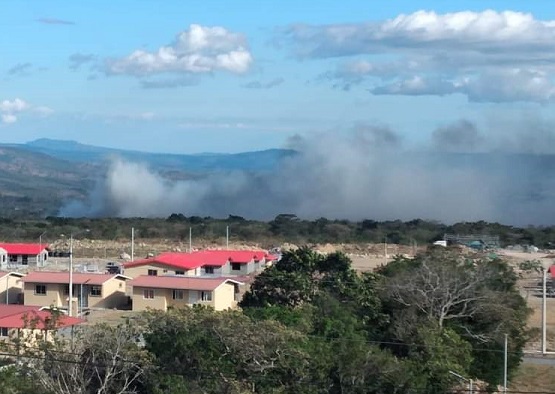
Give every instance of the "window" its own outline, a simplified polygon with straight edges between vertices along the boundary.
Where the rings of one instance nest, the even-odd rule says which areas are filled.
[[[102,292],[101,290],[101,286],[95,285],[94,285],[90,287],[90,296],[99,297],[100,297]]]
[[[6,262],[6,255],[2,255],[2,262]]]
[[[38,284],[35,287],[35,295],[46,295],[46,285]]]
[[[175,300],[183,300],[184,298],[184,291],[182,290],[173,290],[172,298]]]
[[[164,268],[163,273],[167,273],[168,271],[169,270],[165,269]]]
[[[0,327],[0,337],[8,337],[9,335],[9,329],[6,327]]]
[[[148,271],[148,276],[157,276],[157,272],[159,271],[150,269]]]
[[[185,271],[175,271],[175,275],[185,275]]]
[[[143,297],[146,299],[154,299],[154,290],[152,289],[145,289],[143,293]]]
[[[200,297],[202,301],[212,301],[212,292],[210,291],[201,291]]]
[[[17,262],[18,260],[18,255],[9,255],[9,261],[12,262]]]
[[[205,269],[205,274],[214,274],[214,267],[212,266],[207,266],[203,269]]]
[[[69,285],[65,285],[64,287],[63,294],[65,295],[69,295]]]
[[[241,264],[239,263],[232,263],[231,265],[231,269],[234,271],[240,271],[241,269]]]
[[[22,264],[24,265],[28,265],[28,255],[22,255]]]

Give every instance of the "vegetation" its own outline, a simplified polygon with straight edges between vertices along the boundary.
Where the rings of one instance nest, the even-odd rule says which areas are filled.
[[[416,219],[408,222],[363,220],[358,222],[343,220],[330,220],[323,218],[315,220],[302,220],[294,215],[282,214],[268,222],[248,220],[239,216],[230,215],[227,219],[204,218],[196,216],[186,217],[181,214],[173,214],[165,219],[125,218],[73,218],[53,217],[37,220],[23,220],[0,218],[0,239],[7,241],[21,240],[37,242],[40,235],[46,231],[45,240],[57,239],[60,235],[87,228],[91,231],[79,236],[100,240],[129,239],[131,226],[136,229],[135,235],[137,240],[158,238],[187,241],[190,228],[194,237],[210,241],[223,241],[228,225],[232,241],[256,242],[269,247],[286,242],[298,244],[323,243],[383,243],[413,245],[413,243],[428,244],[443,237],[444,233],[497,235],[504,246],[513,244],[534,245],[543,248],[551,248],[555,239],[555,227],[534,227],[520,228],[487,222],[459,223],[448,226],[440,223]]]
[[[510,267],[501,260],[459,255],[459,251],[442,248],[432,249],[412,260],[400,257],[373,273],[359,274],[352,269],[348,258],[340,252],[324,256],[305,248],[286,253],[281,260],[257,276],[241,303],[242,310],[219,312],[203,307],[146,312],[137,319],[115,327],[100,325],[84,328],[76,339],[61,338],[21,352],[19,365],[1,372],[0,379],[11,379],[15,393],[176,393],[361,393],[447,393],[459,384],[450,371],[485,382],[493,387],[502,381],[504,335],[509,334],[509,375],[513,375],[520,362],[523,346],[527,337],[524,325],[529,311],[516,288],[516,276]]]

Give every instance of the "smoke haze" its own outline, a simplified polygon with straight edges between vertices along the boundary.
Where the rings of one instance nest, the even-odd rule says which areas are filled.
[[[359,125],[343,138],[330,134],[321,134],[306,138],[296,136],[287,143],[299,153],[283,159],[274,171],[257,173],[241,171],[214,173],[201,179],[170,182],[142,164],[116,160],[112,162],[107,173],[84,202],[72,202],[62,209],[60,216],[165,217],[173,213],[182,213],[187,216],[227,217],[230,213],[252,219],[271,219],[281,213],[293,213],[303,218],[312,219],[320,217],[356,220],[367,218],[378,220],[408,220],[416,218],[437,220],[447,223],[483,220],[518,225],[555,224],[555,209],[552,203],[555,192],[555,156],[516,154],[505,146],[518,146],[521,136],[515,134],[513,140],[487,140],[479,131],[476,125],[466,120],[441,127],[431,133],[429,150],[417,152],[403,147],[403,139],[390,128]],[[547,128],[538,126],[537,137],[530,136],[534,144],[546,141],[555,147],[555,138]]]

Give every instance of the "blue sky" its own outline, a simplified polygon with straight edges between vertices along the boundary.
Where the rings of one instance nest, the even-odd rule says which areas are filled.
[[[341,135],[363,125],[392,128],[407,144],[424,145],[436,129],[464,119],[485,129],[487,133],[503,133],[500,125],[534,117],[551,122],[555,95],[555,5],[545,1],[316,1],[136,1],[10,1],[3,2],[0,17],[1,54],[0,73],[0,132],[2,142],[24,142],[39,138],[69,139],[96,145],[161,152],[234,152],[285,146],[292,136],[324,132]]]

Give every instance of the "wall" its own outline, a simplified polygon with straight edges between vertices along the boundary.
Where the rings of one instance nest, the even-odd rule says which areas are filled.
[[[6,276],[0,279],[0,304],[6,304],[6,289],[8,289],[7,293],[8,297],[8,304],[15,304],[19,303],[23,289],[23,283],[22,278],[10,275],[6,275]]]
[[[90,291],[92,286],[88,285],[88,308],[106,308],[110,309],[117,308],[122,308],[127,305],[126,286],[126,281],[122,279],[112,278],[107,281],[102,285],[101,296],[91,296]]]
[[[124,275],[134,278],[143,275],[148,275],[148,270],[158,270],[158,276],[169,275],[175,275],[176,270],[179,271],[179,269],[161,264],[156,263],[154,264],[150,264],[128,268],[124,268]],[[200,275],[200,267],[196,270],[185,271],[185,276],[195,276]]]
[[[235,308],[237,304],[235,300],[235,287],[233,283],[225,283],[216,288],[213,292],[213,300],[215,301],[213,306],[216,311],[227,310],[225,309]]]
[[[132,294],[132,311],[144,311],[148,309],[157,309],[165,311],[167,310],[167,301],[165,289],[154,289],[154,299],[145,299],[143,295],[145,288],[141,287],[134,286]]]
[[[35,287],[36,283],[30,283],[24,282],[24,305],[51,306],[62,307],[66,307],[66,298],[63,294],[64,289],[63,285],[55,284],[45,284],[46,288],[46,295],[34,295]]]
[[[11,262],[8,255],[4,264],[1,259],[2,257],[0,256],[0,261],[3,266],[10,267],[16,266],[27,267],[32,267],[41,266],[39,263],[41,257],[41,253],[37,255],[27,255],[28,259],[27,264],[22,264],[23,260],[23,255],[17,255],[17,262]],[[45,264],[48,260],[48,252],[43,250],[42,254]]]
[[[240,266],[240,270],[234,270],[230,268],[230,270],[229,274],[232,275],[247,275],[255,271],[255,266],[254,261],[252,261],[248,263],[241,263]]]

